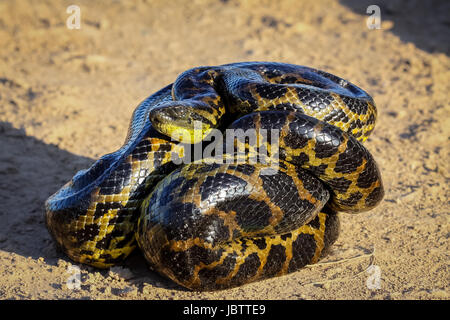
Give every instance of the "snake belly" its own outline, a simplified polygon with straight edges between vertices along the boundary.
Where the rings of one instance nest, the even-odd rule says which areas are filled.
[[[362,144],[374,128],[376,117],[375,103],[367,93],[343,79],[322,71],[306,67],[280,63],[258,62],[245,62],[220,66],[193,68],[181,74],[175,82],[146,99],[134,112],[126,141],[118,151],[102,157],[88,169],[78,172],[72,180],[46,201],[46,225],[56,242],[70,258],[78,262],[104,268],[123,261],[136,246],[136,240],[151,268],[187,288],[200,291],[224,289],[296,271],[307,264],[317,262],[337,238],[339,231],[338,212],[359,212],[369,210],[380,202],[384,193],[380,174],[374,159]],[[271,165],[239,159],[234,152],[223,157],[232,161],[215,162],[205,158],[177,167],[173,162],[180,138],[191,143],[202,141],[214,128],[240,130],[279,130],[278,161]],[[231,143],[234,149],[241,143],[247,151],[256,147],[234,138]],[[194,130],[193,122],[201,122],[201,130]],[[266,140],[262,142],[266,149],[274,142]]]

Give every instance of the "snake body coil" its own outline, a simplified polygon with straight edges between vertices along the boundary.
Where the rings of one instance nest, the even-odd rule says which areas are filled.
[[[336,76],[310,68],[280,63],[246,62],[213,67],[194,68],[181,74],[174,83],[162,89],[142,102],[133,114],[128,135],[123,146],[116,152],[103,156],[88,169],[78,172],[71,181],[46,201],[46,225],[59,246],[75,261],[103,268],[123,261],[138,244],[152,268],[183,286],[195,290],[218,290],[288,273],[318,260],[337,238],[339,230],[338,212],[361,212],[375,207],[383,197],[381,177],[374,159],[362,144],[374,128],[377,111],[372,98],[359,88]],[[215,128],[228,132],[255,130],[257,143],[233,137],[224,143],[225,149],[233,151],[178,166],[173,156],[179,153],[179,140],[188,145],[197,143],[210,136]],[[277,163],[249,161],[252,153],[261,159],[261,149],[269,150],[277,143]],[[261,135],[262,130],[279,133],[276,141]],[[243,156],[236,151],[240,146],[248,152]],[[194,128],[194,123],[200,123],[200,131]]]

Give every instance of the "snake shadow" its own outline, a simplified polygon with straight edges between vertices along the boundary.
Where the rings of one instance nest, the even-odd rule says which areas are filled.
[[[446,0],[430,0],[426,1],[418,0],[340,0],[340,3],[351,9],[355,13],[369,17],[373,13],[366,13],[367,8],[371,5],[377,5],[380,7],[381,19],[381,27],[383,30],[383,22],[388,20],[394,23],[393,27],[388,31],[395,34],[404,42],[411,42],[417,47],[430,53],[443,53],[450,56],[450,22],[450,1]],[[371,32],[377,32],[380,30],[367,30]],[[344,19],[342,23],[347,23]]]
[[[24,130],[15,128],[8,122],[0,122],[0,198],[3,202],[0,208],[0,250],[36,260],[42,257],[47,265],[58,266],[58,261],[62,260],[73,263],[67,256],[58,249],[46,228],[44,219],[45,213],[44,204],[46,199],[68,181],[78,170],[89,167],[93,163],[94,159],[77,155],[59,148],[55,145],[46,143],[26,134]],[[121,266],[128,268],[134,275],[129,281],[134,284],[147,283],[157,287],[180,290],[187,290],[150,270],[145,259],[137,248]],[[104,277],[108,277],[108,270],[94,270],[101,273]],[[81,270],[92,270],[94,268],[80,265]],[[11,261],[15,260],[11,255]]]

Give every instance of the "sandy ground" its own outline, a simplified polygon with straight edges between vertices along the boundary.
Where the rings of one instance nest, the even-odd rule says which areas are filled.
[[[369,30],[366,25],[366,7],[376,1],[215,1],[0,1],[0,222],[0,299],[354,299],[449,299],[449,158],[450,110],[449,5],[447,1],[391,1],[381,5],[381,30]],[[214,293],[191,293],[150,271],[138,251],[122,266],[106,271],[80,266],[80,289],[69,289],[66,282],[75,274],[71,266],[77,266],[56,250],[44,224],[43,202],[80,169],[88,167],[98,157],[120,147],[125,137],[130,116],[138,103],[153,92],[174,80],[179,73],[194,66],[256,60],[287,62],[319,68],[343,77],[360,86],[373,95],[379,110],[378,125],[366,145],[378,162],[384,178],[386,197],[376,209],[359,215],[342,215],[341,235],[328,257],[319,264],[286,276]],[[81,9],[81,30],[66,28],[66,8],[75,2]]]

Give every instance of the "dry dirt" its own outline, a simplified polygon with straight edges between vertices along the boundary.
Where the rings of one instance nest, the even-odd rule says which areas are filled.
[[[448,1],[329,1],[120,1],[100,2],[72,1],[0,1],[0,188],[0,299],[398,299],[449,299],[449,151],[450,117],[449,98],[450,62],[449,53],[450,25]],[[88,167],[98,157],[120,147],[126,135],[129,119],[136,105],[153,92],[173,81],[180,72],[194,66],[223,64],[238,61],[278,61],[310,66],[336,74],[366,89],[375,98],[379,113],[377,127],[366,145],[378,162],[384,179],[386,195],[382,203],[372,211],[356,215],[342,214],[341,235],[328,257],[319,264],[283,277],[255,283],[234,289],[210,293],[191,293],[150,271],[138,251],[122,266],[106,271],[80,266],[81,285],[80,289],[68,289],[67,282],[75,264],[56,250],[44,224],[44,201],[80,169]],[[379,3],[381,10],[381,29],[368,30],[366,9],[372,2]],[[81,9],[81,29],[68,29],[66,7],[76,3]],[[377,274],[381,282],[376,287]]]

